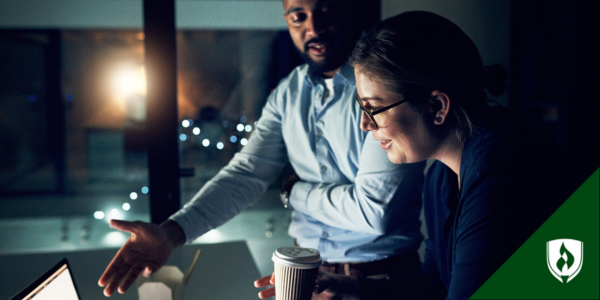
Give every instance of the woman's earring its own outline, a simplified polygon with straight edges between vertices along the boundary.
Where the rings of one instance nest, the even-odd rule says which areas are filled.
[[[438,122],[442,122],[443,118],[441,117],[437,117],[436,120]]]

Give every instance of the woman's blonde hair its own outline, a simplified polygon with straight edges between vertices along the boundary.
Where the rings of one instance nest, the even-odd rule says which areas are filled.
[[[484,67],[475,44],[457,25],[440,16],[429,12],[414,11],[401,14],[382,21],[358,41],[349,61],[358,71],[381,84],[389,91],[409,99],[409,105],[418,109],[425,118],[433,118],[425,113],[426,104],[433,91],[437,90],[446,94],[451,98],[451,112],[448,124],[454,128],[461,139],[471,136],[474,130],[471,116],[486,105],[487,96],[486,91],[496,94],[502,94],[505,88],[506,72],[502,66]]]

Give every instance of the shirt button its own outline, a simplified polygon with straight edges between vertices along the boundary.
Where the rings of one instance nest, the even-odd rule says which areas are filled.
[[[329,236],[330,235],[326,232],[323,232],[322,237],[324,238],[328,238]]]
[[[321,166],[321,170],[322,172],[326,172],[327,171],[327,167],[325,166]]]
[[[322,136],[323,135],[323,131],[321,129],[317,129],[316,135],[317,133],[318,136]]]

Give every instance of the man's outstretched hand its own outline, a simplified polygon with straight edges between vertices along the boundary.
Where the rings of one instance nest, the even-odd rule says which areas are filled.
[[[104,290],[104,295],[110,297],[118,287],[118,293],[125,293],[143,270],[143,276],[147,277],[166,263],[173,249],[181,245],[185,242],[185,235],[177,223],[169,221],[159,225],[137,221],[132,222],[116,220],[110,220],[111,227],[123,231],[131,233],[131,235],[126,243],[122,246],[99,279],[98,284],[103,287],[106,286]]]

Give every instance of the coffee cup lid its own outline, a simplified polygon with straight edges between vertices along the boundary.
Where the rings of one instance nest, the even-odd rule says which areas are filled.
[[[321,266],[322,260],[320,256],[320,252],[315,249],[296,247],[280,247],[273,253],[272,260],[277,263],[283,265],[290,267],[299,268],[315,268]]]

